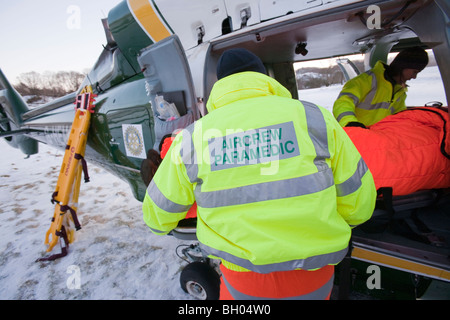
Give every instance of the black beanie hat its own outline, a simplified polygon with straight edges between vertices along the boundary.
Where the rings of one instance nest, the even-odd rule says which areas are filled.
[[[261,60],[255,55],[249,51],[245,49],[241,48],[232,49],[225,51],[219,59],[217,67],[217,77],[219,80],[229,75],[241,72],[248,71],[260,72],[261,73],[266,74],[266,70]]]
[[[413,48],[408,48],[400,52],[394,59],[389,66],[396,70],[411,69],[415,69],[421,71],[425,68],[428,63],[428,56],[427,52],[423,49],[419,47],[411,47]]]

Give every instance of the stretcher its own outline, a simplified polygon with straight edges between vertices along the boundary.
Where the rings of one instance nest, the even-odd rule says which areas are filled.
[[[50,227],[46,233],[45,238],[45,244],[48,245],[47,252],[51,252],[56,244],[60,241],[61,247],[61,253],[38,259],[38,261],[50,261],[67,256],[69,244],[75,240],[74,232],[80,230],[81,226],[77,217],[77,213],[82,173],[84,172],[85,182],[89,182],[86,162],[84,158],[88,132],[90,125],[91,114],[94,112],[94,95],[90,87],[86,87],[76,98],[75,105],[75,115],[67,142],[63,159],[55,190],[52,196],[51,202],[55,205],[54,213],[52,218]]]
[[[450,125],[448,108],[417,107],[411,108],[386,118],[367,129],[356,127],[349,127],[343,128],[353,142],[372,173],[377,190],[384,187],[392,188],[393,196],[408,195],[420,190],[444,188],[450,187]]]

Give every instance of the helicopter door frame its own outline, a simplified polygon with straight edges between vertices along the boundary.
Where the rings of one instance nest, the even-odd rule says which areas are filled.
[[[336,62],[344,75],[344,79],[346,82],[360,74],[359,70],[356,66],[350,59],[346,58],[343,58],[336,60]]]
[[[163,136],[173,133],[178,130],[186,127],[199,118],[197,107],[192,75],[181,41],[177,35],[172,35],[142,50],[138,57],[138,61],[143,71],[146,83],[146,89],[152,109],[154,124],[155,138],[154,149],[158,149],[159,144]],[[161,116],[156,107],[156,102],[161,102],[161,97],[170,104],[174,104],[179,114],[173,118],[165,119]]]

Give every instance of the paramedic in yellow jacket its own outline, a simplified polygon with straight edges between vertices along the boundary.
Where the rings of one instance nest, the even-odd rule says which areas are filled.
[[[155,234],[164,235],[174,229],[196,200],[198,206],[197,237],[203,250],[210,255],[221,259],[222,282],[221,299],[287,298],[328,299],[333,284],[334,266],[346,255],[352,228],[368,220],[374,209],[376,191],[371,173],[351,141],[329,112],[313,104],[292,99],[289,91],[275,80],[265,75],[265,68],[257,56],[244,49],[231,49],[223,54],[218,63],[218,81],[213,87],[207,105],[209,114],[179,133],[149,186],[143,205],[144,220]]]
[[[377,122],[390,115],[406,109],[405,101],[407,89],[406,82],[411,79],[415,79],[418,73],[423,70],[428,63],[428,56],[425,50],[419,47],[413,47],[401,51],[395,58],[390,65],[386,65],[379,60],[372,69],[357,76],[346,83],[334,104],[333,109],[333,114],[342,127],[349,126],[367,127]]]

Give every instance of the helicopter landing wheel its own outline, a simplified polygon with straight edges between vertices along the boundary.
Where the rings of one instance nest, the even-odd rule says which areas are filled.
[[[192,296],[200,300],[218,300],[220,293],[220,277],[216,271],[210,266],[206,263],[202,262],[194,262],[189,264],[182,270],[180,278],[180,282],[181,288]]]

